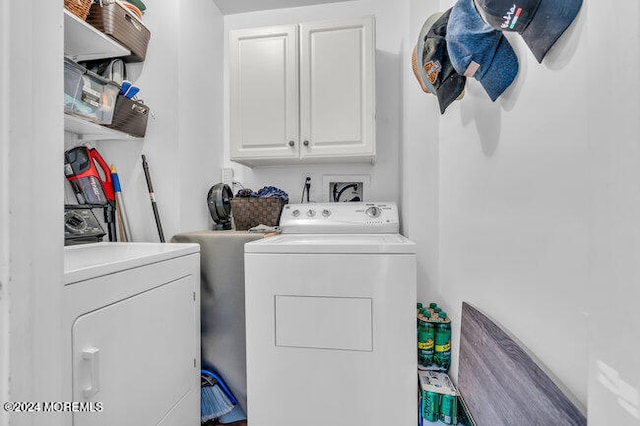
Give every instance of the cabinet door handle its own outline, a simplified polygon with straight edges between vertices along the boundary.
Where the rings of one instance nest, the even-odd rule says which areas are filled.
[[[303,145],[306,147],[308,147],[310,143],[308,142],[310,141],[307,140],[303,141]]]
[[[89,385],[83,388],[83,395],[87,400],[98,393],[100,389],[99,380],[99,349],[94,347],[90,347],[82,352],[82,360],[89,362],[90,381]]]
[[[288,144],[290,147],[294,147],[295,146],[295,142],[292,140],[288,142]]]

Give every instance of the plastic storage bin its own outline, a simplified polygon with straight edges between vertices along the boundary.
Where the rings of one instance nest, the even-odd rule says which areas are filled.
[[[84,68],[72,61],[65,58],[64,63],[64,100],[65,112],[73,112],[73,105],[74,105],[78,90],[81,84],[83,76],[85,72]]]
[[[120,89],[117,84],[101,77],[87,70],[69,59],[65,58],[64,63],[64,102],[65,112],[76,115],[93,122],[109,125],[112,121],[117,95]]]

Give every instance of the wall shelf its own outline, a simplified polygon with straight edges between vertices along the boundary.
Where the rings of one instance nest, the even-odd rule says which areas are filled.
[[[128,56],[132,52],[77,17],[73,14],[65,9],[64,12],[64,33],[65,38],[64,49],[65,56],[75,61],[79,61]]]
[[[77,134],[79,140],[91,141],[104,140],[128,140],[137,141],[142,139],[117,130],[108,128],[72,115],[64,113],[64,127],[66,131]]]

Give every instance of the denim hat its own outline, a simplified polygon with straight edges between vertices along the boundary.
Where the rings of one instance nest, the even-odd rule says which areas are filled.
[[[474,0],[476,8],[483,19],[494,28],[503,31],[512,31],[520,34],[540,64],[544,56],[573,21],[581,8],[582,0]]]
[[[457,73],[449,58],[446,40],[447,25],[451,10],[431,15],[424,24],[413,52],[412,59],[413,71],[424,92],[435,94],[439,103],[441,113],[444,113],[446,109],[453,101],[462,97],[467,78]]]
[[[450,60],[457,72],[467,77],[474,77],[481,83],[491,100],[495,101],[514,80],[518,72],[518,59],[511,46],[502,33],[489,25],[479,16],[473,4],[473,0],[459,0],[453,8],[449,19],[446,38]]]

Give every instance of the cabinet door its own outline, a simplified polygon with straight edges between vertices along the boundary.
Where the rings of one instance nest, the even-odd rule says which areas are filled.
[[[103,412],[78,412],[73,414],[73,424],[77,426],[148,425],[165,424],[163,418],[189,395],[193,395],[199,377],[196,363],[198,347],[196,340],[197,317],[199,308],[194,300],[195,280],[190,276],[166,284],[78,317],[72,327],[73,365],[73,401],[89,403],[102,402]],[[197,404],[193,404],[192,417],[177,424],[197,424],[199,417]]]
[[[361,157],[374,159],[375,151],[375,66],[374,61],[375,49],[374,26],[373,18],[361,18],[340,21],[300,24],[300,98],[301,158],[340,157]]]
[[[298,158],[298,96],[297,27],[293,25],[256,29],[230,31],[230,140],[231,144],[230,155],[232,160],[282,158]]]

